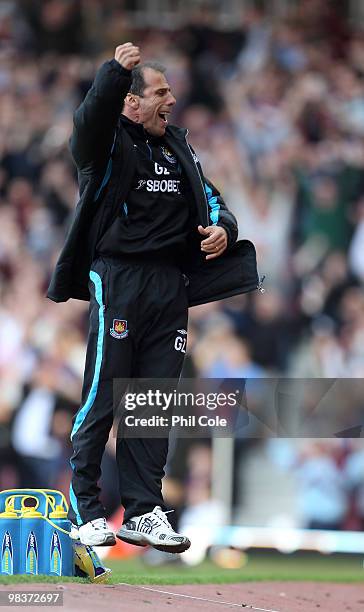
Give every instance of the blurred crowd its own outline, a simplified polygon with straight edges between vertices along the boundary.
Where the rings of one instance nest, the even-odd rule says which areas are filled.
[[[223,29],[216,21],[214,7],[206,1],[183,16],[178,30],[136,27],[129,15],[133,2],[90,0],[51,0],[37,1],[5,0],[0,6],[0,487],[49,485],[67,490],[70,422],[79,402],[84,363],[88,305],[75,301],[56,305],[45,298],[45,291],[78,196],[77,178],[68,147],[73,112],[84,96],[100,63],[112,57],[116,45],[131,40],[140,45],[143,59],[156,59],[167,66],[167,76],[177,100],[174,122],[189,128],[189,140],[197,152],[206,175],[213,181],[238,219],[241,238],[248,238],[256,244],[260,274],[265,276],[265,291],[191,309],[185,376],[224,377],[363,377],[364,365],[364,33],[340,14],[340,4],[323,0],[301,0],[277,20],[266,14],[262,3],[248,3],[233,28]],[[112,465],[113,441],[104,460]],[[175,481],[183,481],[183,471],[175,468]],[[104,485],[112,505],[113,489]]]
[[[293,525],[311,529],[336,530],[364,530],[364,447],[361,439],[331,440],[326,439],[295,442],[281,439],[269,441],[266,447],[268,459],[285,471],[292,477],[296,485],[296,490]]]

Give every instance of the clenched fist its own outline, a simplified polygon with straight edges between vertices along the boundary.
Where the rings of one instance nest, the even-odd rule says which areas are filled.
[[[122,67],[128,70],[132,70],[136,65],[140,63],[140,52],[139,47],[135,46],[132,42],[128,42],[118,46],[115,51],[115,59],[120,63]]]

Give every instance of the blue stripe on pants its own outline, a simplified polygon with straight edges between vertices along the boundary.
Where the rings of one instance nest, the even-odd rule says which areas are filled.
[[[83,423],[87,415],[93,406],[97,393],[102,362],[104,333],[104,310],[102,296],[102,282],[100,277],[95,271],[90,271],[90,278],[94,284],[95,288],[95,294],[96,300],[99,305],[99,321],[95,367],[93,378],[89,393],[86,402],[78,412],[71,434],[71,441]],[[72,508],[76,516],[78,526],[82,524],[82,520],[79,513],[77,505],[77,499],[71,483],[70,488],[70,500]],[[71,461],[71,466],[73,471],[74,467]]]
[[[95,286],[95,294],[96,300],[99,305],[99,323],[97,343],[97,349],[94,374],[90,390],[86,402],[78,412],[71,434],[71,440],[80,428],[94,403],[97,393],[102,362],[104,334],[104,308],[102,298],[102,284],[100,276],[96,272],[92,271],[90,273],[90,278]]]

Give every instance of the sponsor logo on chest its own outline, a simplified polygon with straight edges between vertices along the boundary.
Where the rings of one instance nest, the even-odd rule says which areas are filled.
[[[148,192],[176,193],[180,193],[179,186],[180,188],[180,180],[176,179],[148,179],[146,188]],[[169,176],[170,174],[169,170],[155,162],[154,167],[155,173],[158,175]]]
[[[180,194],[180,179],[164,178],[165,177],[170,177],[170,171],[166,168],[154,162],[154,170],[155,174],[162,178],[149,179],[147,180],[143,179],[139,179],[137,185],[134,189],[136,191],[140,191],[145,189],[147,192],[158,193],[171,193]]]
[[[149,192],[173,193],[180,194],[180,180],[172,179],[164,179],[160,180],[156,179],[147,179],[146,190]]]

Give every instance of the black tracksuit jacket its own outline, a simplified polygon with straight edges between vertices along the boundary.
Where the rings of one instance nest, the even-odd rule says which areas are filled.
[[[80,190],[80,198],[71,224],[48,289],[47,296],[55,302],[66,301],[70,298],[89,300],[88,284],[90,267],[98,252],[97,245],[118,216],[123,214],[122,203],[126,201],[134,178],[136,163],[136,156],[132,141],[120,118],[123,101],[131,86],[131,72],[124,69],[115,59],[103,64],[97,73],[93,84],[84,100],[74,114],[74,128],[71,140],[71,151],[77,167]],[[222,256],[212,260],[206,260],[200,249],[200,238],[190,241],[183,256],[182,270],[188,280],[187,292],[190,306],[217,300],[256,289],[259,284],[256,265],[256,257],[254,245],[248,240],[236,242],[237,226],[235,218],[227,208],[219,192],[204,176],[198,159],[187,141],[187,130],[168,125],[164,138],[168,147],[177,157],[189,184],[196,207],[198,222],[205,227],[216,222],[226,230],[228,237],[228,248]],[[215,215],[218,208],[218,220]]]

